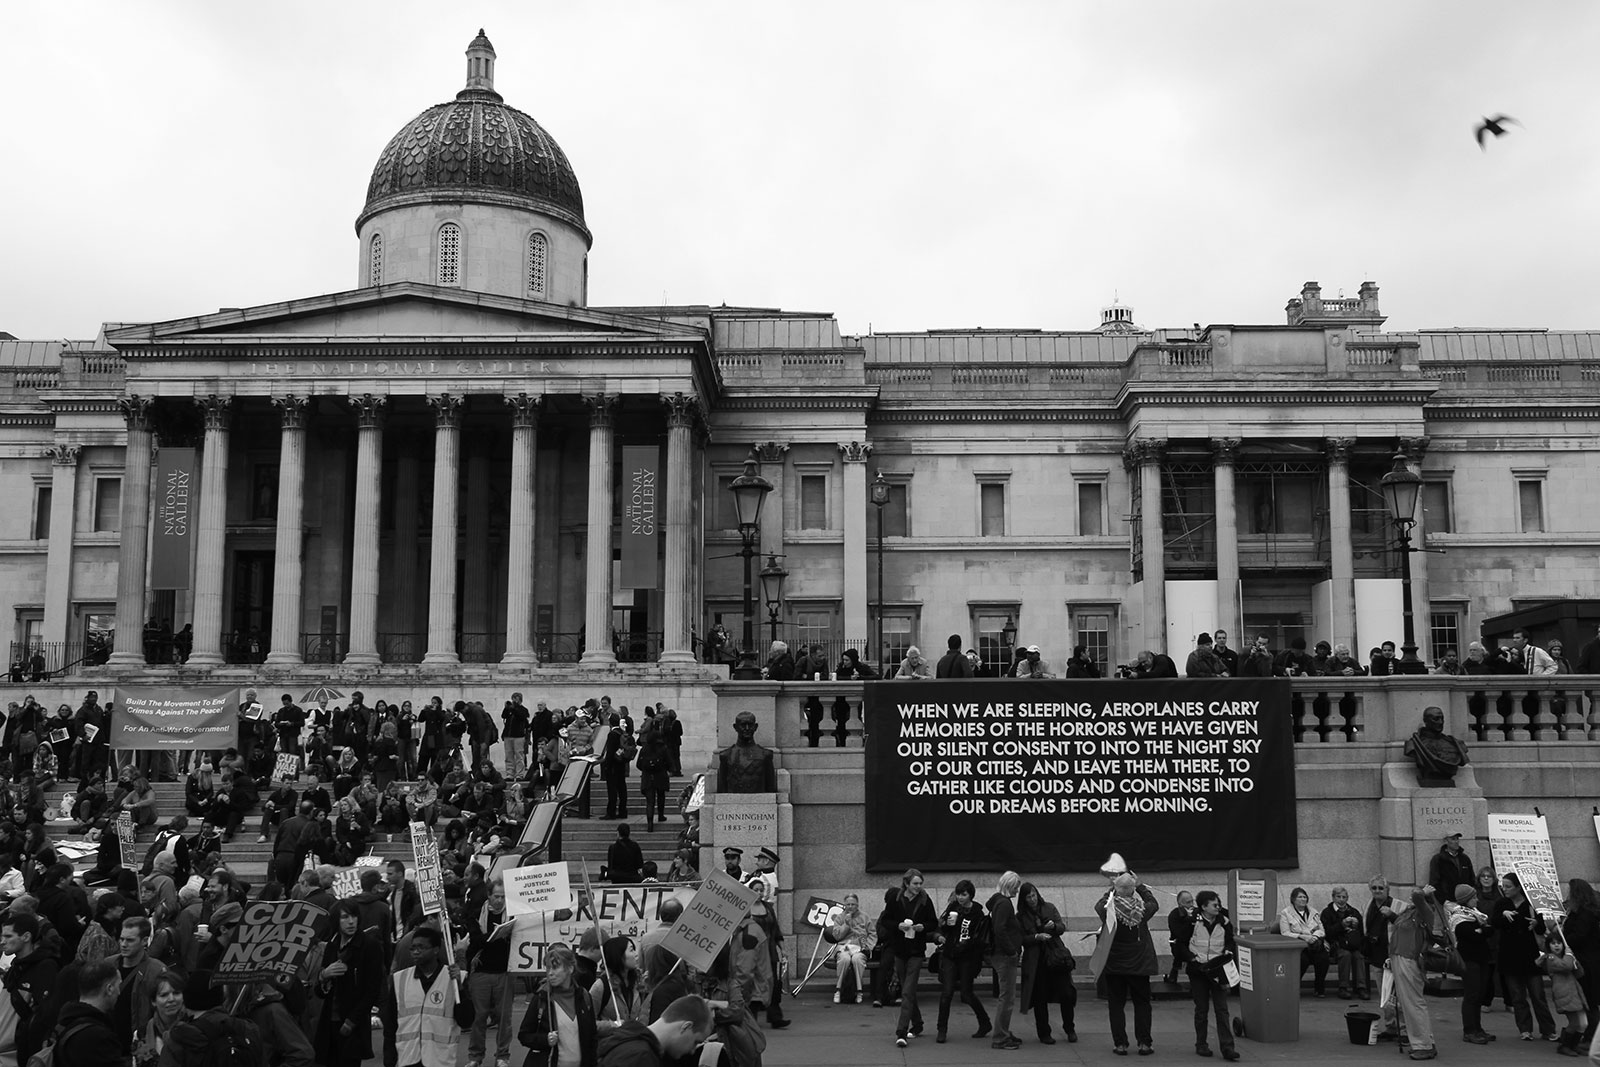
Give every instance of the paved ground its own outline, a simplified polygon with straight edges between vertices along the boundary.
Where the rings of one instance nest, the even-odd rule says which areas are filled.
[[[949,1043],[937,1045],[932,1034],[938,997],[923,996],[921,1002],[929,1031],[902,1050],[894,1046],[894,1029],[898,1008],[831,1004],[831,988],[808,987],[797,1003],[784,1002],[793,1023],[787,1030],[769,1032],[764,1067],[870,1067],[903,1064],[1004,1064],[1019,1067],[1083,1063],[1107,1067],[1137,1067],[1175,1061],[1225,1067],[1220,1055],[1204,1062],[1195,1054],[1191,1001],[1173,999],[1157,1000],[1154,1006],[1155,1055],[1119,1057],[1112,1052],[1105,1002],[1084,996],[1076,1016],[1079,1043],[1069,1045],[1057,1029],[1057,1045],[1038,1044],[1030,1015],[1014,1026],[1024,1045],[1013,1053],[990,1049],[988,1039],[972,1040],[975,1025],[970,1011],[958,1004],[952,1011]],[[1357,1046],[1350,1043],[1344,1017],[1345,1011],[1373,1011],[1371,1003],[1348,1003],[1331,998],[1302,1000],[1300,1041],[1266,1044],[1244,1038],[1237,1041],[1244,1067],[1257,1063],[1292,1063],[1304,1067],[1328,1064],[1408,1064],[1393,1043]],[[1440,1061],[1488,1066],[1511,1061],[1570,1062],[1556,1055],[1554,1043],[1519,1043],[1511,1016],[1498,1008],[1484,1016],[1485,1029],[1500,1039],[1487,1047],[1462,1042],[1458,998],[1429,997]],[[526,1052],[516,1044],[511,1063],[521,1067]],[[1238,999],[1234,998],[1231,1010],[1238,1016]],[[524,1003],[518,998],[518,1022]]]

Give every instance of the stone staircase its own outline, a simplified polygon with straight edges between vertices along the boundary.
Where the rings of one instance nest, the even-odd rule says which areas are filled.
[[[598,883],[609,845],[616,839],[616,825],[625,821],[630,824],[632,836],[639,843],[646,859],[656,861],[664,875],[673,858],[683,821],[677,813],[677,795],[692,778],[674,778],[667,794],[667,822],[658,822],[654,833],[647,832],[636,778],[629,780],[630,817],[626,819],[604,819],[604,783],[592,788],[594,818],[585,820],[564,815],[562,829],[562,858],[571,862],[573,882],[581,881],[582,861],[587,861],[590,878]],[[266,883],[273,841],[258,842],[261,811],[259,806],[246,816],[233,840],[224,846],[222,856],[230,868],[254,888]],[[159,830],[173,818],[184,813],[185,785],[182,781],[156,784],[158,820],[155,826],[140,830],[136,835],[138,863]],[[375,830],[371,837],[369,853],[386,861],[392,858],[412,864],[413,854],[408,834],[403,831],[391,836]],[[68,833],[72,819],[54,819],[46,822],[47,833],[55,840],[73,840]],[[47,804],[58,811],[63,795],[72,789],[59,783],[46,793]],[[199,829],[199,820],[190,816],[189,836]]]

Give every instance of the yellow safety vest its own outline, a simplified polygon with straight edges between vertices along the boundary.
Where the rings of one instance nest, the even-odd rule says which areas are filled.
[[[431,987],[425,990],[413,967],[393,975],[397,1004],[397,1020],[396,1045],[399,1062],[403,1064],[421,1064],[425,1067],[456,1067],[459,1032],[453,1017],[459,993],[448,972],[443,969],[435,978]]]

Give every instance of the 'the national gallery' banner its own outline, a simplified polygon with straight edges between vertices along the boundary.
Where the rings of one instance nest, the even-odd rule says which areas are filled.
[[[886,681],[866,684],[866,862],[869,871],[956,870],[1093,871],[1115,850],[1136,869],[1297,867],[1294,761],[1289,682],[1281,679],[1180,680]]]
[[[154,491],[154,517],[151,547],[151,588],[158,590],[187,590],[190,586],[190,568],[195,492],[198,482],[195,460],[197,451],[192,448],[161,448],[157,457]]]
[[[116,692],[117,703],[110,726],[110,746],[119,750],[160,750],[178,748],[220,750],[237,745],[239,692],[237,688],[222,686],[196,687],[132,687],[118,686]]]
[[[629,446],[622,448],[623,467],[620,589],[655,589],[658,579],[657,552],[659,521],[659,449],[655,446]]]

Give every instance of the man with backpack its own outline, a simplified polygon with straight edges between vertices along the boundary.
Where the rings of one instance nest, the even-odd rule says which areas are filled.
[[[119,1040],[113,1026],[111,1016],[121,992],[121,982],[117,961],[115,957],[85,962],[78,971],[79,998],[63,1008],[53,1035],[53,1048],[42,1048],[35,1058],[57,1067],[119,1067],[127,1061],[127,1052]]]
[[[54,1027],[55,1006],[54,991],[59,970],[59,950],[41,944],[43,924],[37,915],[19,912],[14,901],[12,908],[0,926],[0,947],[15,958],[3,978],[4,988],[10,998],[15,1028],[16,1063],[25,1064]]]
[[[170,1028],[161,1063],[182,1067],[266,1067],[265,1049],[259,1028],[251,1021],[234,1017],[224,1010],[225,995],[222,985],[213,984],[213,972],[206,970],[197,970],[189,974],[183,997],[184,1018]],[[76,1067],[78,1061],[67,1061]]]

